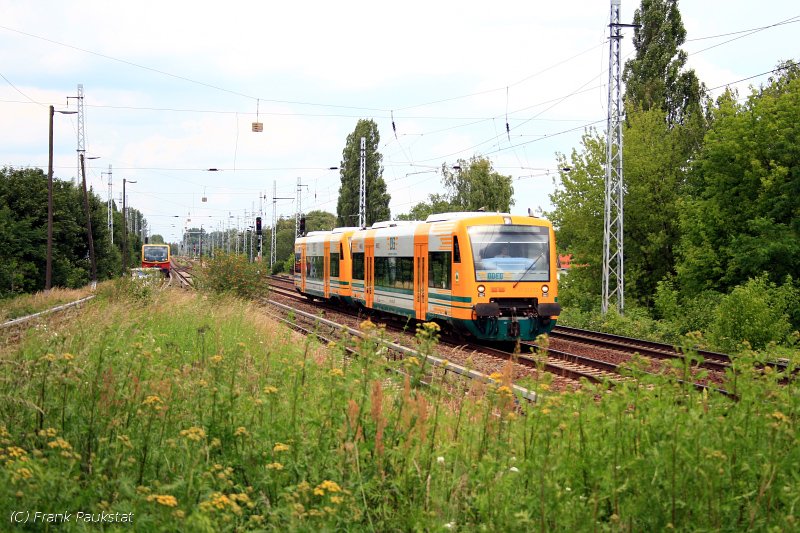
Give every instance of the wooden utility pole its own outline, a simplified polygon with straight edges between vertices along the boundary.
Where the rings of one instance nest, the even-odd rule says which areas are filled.
[[[53,129],[54,105],[49,106],[49,153],[48,176],[48,211],[47,240],[46,263],[46,269],[45,290],[48,291],[51,289],[52,279],[52,251],[53,229]]]

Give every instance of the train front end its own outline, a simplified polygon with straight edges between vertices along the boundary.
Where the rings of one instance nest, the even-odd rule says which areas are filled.
[[[551,331],[561,310],[558,298],[556,255],[554,233],[550,222],[535,217],[494,214],[489,216],[462,221],[455,234],[462,244],[459,251],[461,262],[453,264],[453,316],[451,322],[459,329],[479,339],[494,341],[534,340],[540,335]]]
[[[157,268],[167,275],[169,274],[171,259],[169,245],[163,244],[145,244],[142,248],[142,255],[141,268]]]

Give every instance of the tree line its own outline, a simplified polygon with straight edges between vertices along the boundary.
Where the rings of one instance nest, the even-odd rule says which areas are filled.
[[[0,298],[22,293],[36,292],[44,289],[47,246],[47,233],[48,177],[41,169],[4,167],[0,171]],[[53,179],[53,206],[52,285],[71,288],[85,286],[90,280],[89,249],[82,190],[69,181]],[[113,206],[113,246],[107,222],[107,202],[90,192],[89,203],[98,279],[103,280],[119,275],[122,270],[123,214]],[[142,242],[141,234],[147,223],[142,213],[135,209],[128,208],[129,220],[127,242],[129,264],[137,263]]]

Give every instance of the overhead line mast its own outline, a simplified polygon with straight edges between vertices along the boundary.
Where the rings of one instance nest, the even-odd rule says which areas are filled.
[[[85,154],[85,131],[84,108],[84,89],[83,84],[77,84],[77,107],[78,113],[77,118],[78,122],[77,127],[77,142],[78,164],[78,172],[76,173],[75,184],[77,187],[82,171],[80,158],[82,154]]]
[[[366,141],[365,137],[360,137],[360,174],[359,197],[359,228],[366,228],[366,171],[365,167],[366,159]]]
[[[620,52],[621,28],[634,26],[620,23],[621,0],[611,0],[610,30],[609,77],[606,167],[605,184],[604,237],[603,249],[602,282],[602,314],[607,313],[610,303],[615,302],[620,314],[624,309],[624,201],[622,130],[621,116],[622,114]]]

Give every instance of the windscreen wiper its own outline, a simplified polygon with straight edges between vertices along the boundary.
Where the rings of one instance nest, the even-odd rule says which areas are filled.
[[[522,275],[515,283],[512,287],[512,289],[516,287],[522,280],[525,276],[538,262],[544,255],[543,251],[533,262],[526,270]]]

